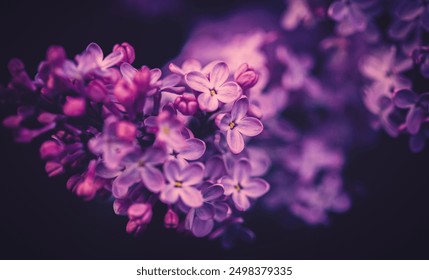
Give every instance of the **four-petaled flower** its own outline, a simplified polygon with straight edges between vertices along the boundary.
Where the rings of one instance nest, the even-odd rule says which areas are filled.
[[[225,189],[225,195],[232,195],[232,199],[235,205],[238,210],[243,211],[247,210],[250,206],[250,202],[249,198],[255,199],[260,197],[269,191],[269,184],[264,180],[260,178],[250,178],[251,170],[251,166],[248,160],[243,158],[234,163],[231,173],[221,178],[221,182]]]
[[[222,131],[226,132],[226,137],[227,143],[232,153],[237,154],[244,150],[244,142],[243,135],[248,136],[255,136],[259,134],[263,131],[263,125],[257,118],[251,117],[246,117],[247,112],[249,107],[249,102],[247,97],[242,97],[234,103],[231,113],[227,113],[223,115],[220,115],[220,120],[218,126]]]
[[[228,67],[225,63],[221,62],[214,66],[210,72],[208,77],[201,72],[193,71],[185,75],[185,79],[189,87],[196,91],[201,93],[198,97],[199,109],[210,112],[217,110],[219,107],[219,102],[226,103],[230,103],[233,102],[241,95],[240,88],[237,83],[231,81],[227,82],[229,75],[229,71]]]
[[[188,206],[194,208],[202,206],[203,202],[203,198],[201,193],[195,186],[202,182],[204,170],[204,165],[200,163],[191,163],[184,167],[180,165],[178,161],[170,160],[164,164],[164,172],[167,183],[161,191],[160,200],[165,203],[170,204],[176,203],[180,198],[183,203]]]

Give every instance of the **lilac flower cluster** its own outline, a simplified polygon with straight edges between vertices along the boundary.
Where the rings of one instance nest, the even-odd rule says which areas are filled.
[[[247,152],[253,139],[264,131],[262,121],[249,110],[248,90],[255,86],[258,80],[256,72],[244,66],[234,73],[230,72],[228,65],[221,61],[214,61],[202,67],[197,60],[186,61],[181,67],[171,63],[166,75],[158,68],[152,69],[144,66],[137,69],[132,66],[135,56],[134,48],[127,43],[115,45],[112,52],[105,56],[98,44],[92,43],[72,60],[68,59],[63,48],[56,46],[50,47],[45,60],[40,63],[36,77],[30,80],[21,61],[14,59],[9,64],[12,80],[2,94],[15,99],[19,106],[16,114],[5,119],[3,124],[13,130],[17,142],[28,142],[38,137],[45,139],[40,148],[40,157],[46,161],[45,169],[49,176],[64,174],[68,175],[67,188],[83,199],[90,200],[100,196],[113,198],[114,213],[128,217],[127,232],[139,234],[150,224],[156,204],[165,205],[158,211],[165,211],[165,227],[189,231],[196,237],[208,236],[212,232],[217,237],[226,233],[228,228],[242,223],[241,213],[249,209],[255,200],[267,193],[271,186],[256,173]]]

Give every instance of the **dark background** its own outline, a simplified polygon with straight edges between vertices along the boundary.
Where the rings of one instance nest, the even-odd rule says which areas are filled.
[[[9,131],[0,128],[0,259],[226,259],[235,258],[250,259],[429,259],[429,148],[416,156],[409,151],[406,138],[391,139],[382,133],[376,143],[364,150],[354,151],[345,171],[345,176],[349,181],[358,183],[365,187],[354,198],[352,209],[347,213],[333,216],[331,226],[307,227],[295,221],[292,226],[284,227],[280,221],[284,217],[272,215],[260,208],[247,215],[247,225],[255,231],[257,238],[253,244],[239,246],[233,250],[223,250],[218,242],[184,236],[162,228],[162,217],[157,215],[145,235],[136,238],[125,233],[126,219],[113,214],[110,202],[101,201],[83,202],[65,189],[65,178],[47,178],[38,155],[38,143],[27,145],[15,144]],[[202,17],[217,17],[242,5],[262,5],[256,1],[242,0],[185,1],[179,13],[157,18],[142,18],[141,14],[123,6],[117,1],[1,1],[0,6],[0,83],[5,85],[10,78],[6,68],[8,60],[13,57],[19,57],[24,61],[31,76],[35,74],[38,62],[44,58],[47,47],[53,44],[63,45],[70,57],[80,52],[91,42],[96,42],[107,52],[115,43],[126,41],[135,46],[137,55],[135,65],[161,66],[178,54],[194,22]],[[260,1],[268,9],[278,13],[282,10],[282,6],[268,1]],[[1,108],[0,118],[14,112],[14,108]]]

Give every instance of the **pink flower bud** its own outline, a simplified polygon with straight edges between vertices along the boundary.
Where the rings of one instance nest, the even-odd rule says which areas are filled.
[[[95,183],[94,180],[89,178],[85,178],[82,182],[76,185],[76,187],[75,192],[77,196],[82,198],[86,200],[90,200],[95,197],[100,185]]]
[[[66,54],[64,48],[61,46],[51,46],[47,51],[46,58],[49,63],[53,64],[57,64],[63,62],[66,58]]]
[[[56,141],[50,140],[43,142],[40,148],[40,154],[42,159],[52,158],[56,157],[64,150],[63,146],[59,145]]]
[[[119,121],[116,127],[116,131],[117,137],[128,141],[132,141],[135,139],[137,130],[136,126],[132,123],[128,121]]]
[[[125,80],[120,80],[116,85],[114,89],[114,95],[120,103],[121,103],[126,106],[129,106],[134,103],[137,94],[137,90],[134,84],[130,83]]]
[[[63,106],[63,111],[65,115],[72,117],[77,117],[81,116],[85,113],[86,107],[86,102],[85,98],[81,97],[72,97],[68,96],[67,95],[65,104]]]
[[[104,84],[99,80],[95,79],[90,82],[86,88],[87,94],[88,97],[92,100],[96,102],[102,102],[106,99],[108,91],[107,90]]]
[[[134,49],[129,43],[125,42],[120,44],[115,44],[113,48],[113,51],[119,51],[123,53],[123,57],[122,61],[127,63],[131,64],[134,62],[135,58],[135,51]]]
[[[149,89],[151,76],[150,70],[148,67],[144,66],[143,66],[135,75],[133,80],[138,89],[139,92],[145,92]]]
[[[177,214],[171,209],[169,209],[166,214],[164,218],[164,224],[166,228],[177,228],[179,223],[179,218]]]
[[[45,165],[45,171],[47,172],[49,177],[55,176],[60,174],[64,172],[64,170],[63,166],[59,163],[52,161],[48,161]]]
[[[179,96],[175,99],[174,104],[175,108],[184,115],[191,115],[195,114],[198,108],[198,105],[196,97],[192,94],[188,93],[184,93],[184,94]]]
[[[249,67],[248,63],[243,63],[237,70],[234,75],[234,78],[237,83],[244,89],[248,89],[254,86],[257,82],[259,78],[259,76],[253,68]]]
[[[147,224],[151,221],[152,215],[152,208],[150,204],[146,203],[135,203],[129,207],[127,212],[130,220],[136,220],[140,224]]]

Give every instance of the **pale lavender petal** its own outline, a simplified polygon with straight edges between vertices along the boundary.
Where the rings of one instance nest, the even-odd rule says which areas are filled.
[[[204,92],[198,96],[198,103],[201,109],[206,111],[211,112],[217,110],[219,106],[218,98],[216,96],[212,96],[210,93]]]
[[[182,79],[180,75],[175,74],[171,74],[169,75],[163,79],[162,84],[163,88],[169,87],[173,87],[179,84],[181,80]]]
[[[201,192],[195,188],[191,187],[184,187],[180,189],[179,195],[183,202],[188,206],[194,208],[201,207],[203,204],[203,198]]]
[[[129,169],[131,170],[126,170],[113,181],[112,188],[112,193],[115,198],[120,198],[124,197],[127,193],[129,188],[134,184],[140,181],[141,180],[139,174],[136,169]]]
[[[139,168],[141,178],[146,187],[151,191],[155,193],[157,193],[162,189],[164,188],[165,184],[164,178],[160,170],[154,167],[150,166],[146,166],[142,168]]]
[[[249,102],[247,98],[248,97],[243,97],[241,98],[235,102],[231,112],[231,117],[233,121],[237,121],[242,119],[245,117],[249,107]]]
[[[229,114],[224,114],[219,123],[218,122],[218,126],[221,131],[225,131],[230,130],[230,128],[229,124],[230,124],[232,120],[232,116]]]
[[[124,54],[123,52],[119,51],[114,51],[105,58],[102,62],[100,66],[100,67],[105,68],[109,68],[117,64],[122,61]]]
[[[206,92],[211,89],[211,85],[207,78],[201,73],[199,72],[194,71],[189,73],[185,76],[185,80],[189,87],[190,87],[194,90],[200,92]]]
[[[397,39],[402,39],[406,37],[415,26],[415,23],[411,21],[412,22],[406,22],[398,20],[396,22],[395,20],[389,29],[389,34],[392,38]]]
[[[103,163],[104,162],[99,162],[98,164],[97,162],[95,173],[96,171],[96,175],[102,178],[109,179],[115,178],[121,174],[121,171],[117,169],[110,169],[106,167]]]
[[[173,183],[180,178],[180,166],[178,162],[174,160],[169,160],[171,161],[167,161],[164,165],[164,173],[167,180],[168,181],[171,183]]]
[[[240,183],[247,180],[247,179],[250,175],[251,171],[251,165],[247,159],[243,158],[239,160],[234,164],[233,175],[232,173],[234,181]]]
[[[395,105],[400,108],[409,108],[417,102],[418,96],[417,94],[410,90],[405,89],[403,90],[399,90],[399,91],[395,93],[393,100]]]
[[[242,192],[246,194],[249,197],[253,198],[257,198],[263,195],[268,192],[269,188],[269,184],[264,180],[260,178],[254,178],[248,180],[243,188]]]
[[[101,62],[103,60],[103,56],[104,56],[101,48],[98,44],[94,43],[90,43],[87,47],[85,51],[93,57],[94,57],[97,62]]]
[[[243,151],[244,147],[244,141],[243,137],[239,131],[237,130],[239,129],[234,129],[230,130],[227,130],[226,139],[227,137],[227,143],[232,153],[237,154]]]
[[[235,101],[240,95],[240,89],[237,83],[231,81],[223,84],[223,85],[216,89],[217,95],[217,97],[221,102],[226,103],[230,103]]]
[[[200,158],[205,152],[206,148],[206,146],[205,142],[197,138],[190,138],[185,141],[186,143],[183,148],[180,149],[179,152],[182,157],[187,160],[196,160]]]
[[[161,77],[162,76],[162,72],[159,68],[155,68],[150,70],[150,83],[153,84],[157,82]]]
[[[237,209],[237,210],[242,211],[243,211],[247,210],[250,206],[250,202],[246,195],[244,193],[240,192],[235,192],[232,194],[232,198],[234,202]]]
[[[201,163],[191,163],[183,169],[180,175],[181,180],[184,185],[190,186],[198,184],[203,180],[204,174],[204,165]]]
[[[131,65],[127,63],[122,63],[120,67],[120,71],[124,78],[128,80],[130,82],[133,80],[135,76],[138,71],[138,70]]]
[[[160,200],[165,203],[168,204],[172,204],[176,203],[179,197],[180,189],[173,186],[169,186],[162,191],[160,195]]]
[[[203,237],[209,234],[213,228],[214,223],[213,220],[205,220],[195,219],[193,223],[192,229],[192,233],[197,237]]]
[[[235,129],[236,129],[242,134],[248,136],[255,136],[259,134],[263,131],[263,124],[258,119],[251,117],[246,117],[237,122]]]
[[[225,191],[225,195],[230,195],[234,192],[235,188],[234,187],[238,182],[233,179],[232,177],[227,175],[227,176],[222,177],[220,181],[221,181],[221,183],[224,187]]]
[[[228,66],[224,63],[222,62],[215,65],[210,72],[210,82],[212,86],[212,88],[217,88],[224,84],[228,78],[229,74],[229,70]]]
[[[421,108],[417,107],[412,107],[408,113],[407,115],[406,122],[407,129],[409,133],[413,134],[417,134],[420,129],[421,125],[425,118],[425,116],[424,112]]]

